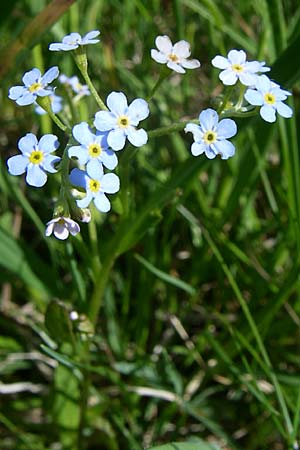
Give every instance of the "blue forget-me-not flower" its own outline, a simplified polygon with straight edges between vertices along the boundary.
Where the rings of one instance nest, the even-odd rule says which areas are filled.
[[[58,67],[54,66],[46,71],[46,72],[42,77],[40,70],[36,68],[34,68],[28,72],[25,73],[22,79],[24,86],[14,86],[9,89],[9,98],[16,101],[17,104],[21,106],[32,104],[35,102],[38,96],[43,97],[51,95],[54,92],[52,88],[48,86],[54,79],[58,77],[59,73]]]
[[[235,154],[235,146],[226,139],[233,137],[237,132],[237,127],[235,122],[231,119],[224,119],[220,120],[216,111],[209,108],[200,113],[199,118],[200,126],[193,123],[188,123],[185,128],[185,132],[192,132],[195,141],[191,147],[191,152],[195,157],[203,153],[210,159],[214,158],[219,154],[222,159],[227,159]]]
[[[147,132],[143,129],[136,130],[136,128],[140,121],[148,117],[149,113],[148,103],[143,99],[135,99],[128,107],[127,98],[122,92],[111,92],[107,98],[107,105],[110,111],[100,111],[96,113],[94,124],[97,129],[102,132],[108,132],[107,142],[112,149],[116,151],[123,149],[127,137],[131,144],[137,147],[145,145],[148,139]]]
[[[61,43],[53,43],[49,45],[49,50],[54,51],[68,51],[77,49],[80,46],[91,44],[95,44],[99,42],[99,39],[95,39],[101,32],[97,30],[89,31],[83,38],[79,33],[75,32],[71,33],[72,34],[67,35],[63,38]]]
[[[242,50],[238,50],[234,49],[228,52],[227,58],[219,55],[213,58],[212,63],[213,66],[222,70],[219,75],[220,80],[222,81],[224,85],[234,85],[239,80],[243,85],[250,86],[255,85],[257,74],[261,72],[266,72],[270,70],[270,68],[264,66],[266,62],[250,61],[246,61],[246,53]]]
[[[87,167],[87,172],[76,168],[71,171],[70,176],[70,180],[73,185],[81,187],[86,190],[86,197],[76,201],[79,208],[86,208],[93,199],[95,205],[98,210],[105,213],[109,211],[111,207],[109,200],[105,194],[116,193],[120,187],[119,177],[113,173],[104,174],[102,166],[98,167],[94,165]]]
[[[41,187],[47,182],[47,176],[46,172],[53,173],[58,171],[54,168],[54,164],[61,160],[60,158],[51,154],[53,152],[59,147],[59,144],[57,136],[50,134],[46,134],[38,141],[35,135],[31,133],[28,133],[18,141],[18,147],[22,154],[13,156],[7,160],[8,170],[11,175],[20,175],[26,172],[26,181],[30,186]]]
[[[73,137],[82,145],[78,146],[73,146],[68,149],[68,157],[77,157],[81,165],[87,164],[87,168],[94,166],[96,171],[98,169],[103,165],[112,171],[117,165],[118,161],[116,153],[108,148],[107,139],[107,133],[100,133],[94,134],[86,122],[79,123],[73,127]]]
[[[292,95],[288,91],[280,89],[280,86],[270,80],[266,75],[263,75],[259,77],[258,76],[255,86],[256,89],[247,89],[244,96],[247,101],[252,105],[261,106],[260,110],[260,114],[262,118],[266,121],[271,123],[276,121],[276,112],[280,115],[285,118],[290,118],[293,114],[293,110],[287,105],[282,101],[286,100],[288,95]]]

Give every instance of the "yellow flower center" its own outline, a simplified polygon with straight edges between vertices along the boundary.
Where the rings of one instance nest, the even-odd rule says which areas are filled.
[[[264,99],[267,104],[272,105],[276,102],[276,99],[274,95],[270,93],[266,93],[264,96]]]
[[[41,83],[37,82],[33,83],[29,88],[29,92],[33,93],[37,91],[42,87]]]
[[[127,128],[129,126],[130,122],[129,117],[124,115],[123,115],[119,117],[117,122],[119,126],[119,127],[123,128]]]
[[[102,151],[101,145],[97,143],[90,143],[88,147],[88,152],[91,157],[99,157]]]
[[[30,155],[29,157],[29,161],[34,164],[39,164],[43,161],[44,157],[43,152],[39,150],[33,150]]]
[[[239,73],[243,71],[244,69],[244,67],[242,65],[238,64],[234,64],[230,67],[232,67],[232,70]]]
[[[100,189],[100,182],[98,180],[92,179],[89,182],[89,187],[90,191],[95,193],[99,191]]]
[[[174,54],[169,54],[168,57],[171,61],[177,63],[179,60],[179,58]]]
[[[216,133],[213,131],[208,131],[204,134],[203,139],[205,143],[210,145],[216,141],[217,139],[217,133]]]
[[[76,83],[75,87],[76,89],[81,90],[82,88],[82,84],[78,82],[79,83]]]

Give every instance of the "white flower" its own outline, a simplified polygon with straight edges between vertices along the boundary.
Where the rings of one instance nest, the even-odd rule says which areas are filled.
[[[200,67],[200,62],[196,59],[187,60],[191,53],[190,48],[190,44],[186,41],[182,40],[178,42],[173,46],[172,42],[168,36],[164,35],[165,36],[159,36],[155,39],[155,43],[158,49],[151,49],[151,57],[157,62],[161,64],[165,64],[171,69],[179,73],[185,73],[185,68],[190,69],[194,69]]]
[[[68,238],[69,234],[70,234],[74,236],[80,232],[80,228],[78,224],[73,220],[69,217],[60,216],[49,221],[46,225],[45,235],[48,237],[49,236],[53,233],[56,238],[62,240],[64,240]]]
[[[261,106],[260,110],[260,114],[263,119],[268,122],[272,123],[276,121],[276,112],[280,115],[285,118],[290,118],[293,114],[293,110],[287,105],[282,101],[286,100],[288,95],[292,95],[288,91],[282,90],[279,85],[271,81],[266,75],[261,75],[263,76],[258,77],[255,85],[256,89],[247,89],[247,90],[244,96],[247,101],[252,105]]]
[[[255,85],[258,73],[262,72],[266,72],[270,70],[269,66],[264,68],[265,62],[251,61],[250,62],[246,61],[246,53],[242,50],[231,50],[228,54],[227,58],[217,55],[212,61],[212,65],[217,68],[223,69],[219,76],[224,85],[234,85],[239,80],[243,84],[247,86]]]
[[[93,39],[100,34],[99,30],[89,31],[83,38],[78,32],[67,35],[63,38],[61,43],[53,43],[49,45],[49,51],[68,51],[77,49],[80,46],[91,44],[95,44],[99,42],[99,39]]]

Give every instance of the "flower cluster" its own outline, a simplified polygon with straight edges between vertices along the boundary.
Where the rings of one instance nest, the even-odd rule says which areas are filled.
[[[98,43],[100,31],[94,30],[81,37],[79,33],[72,33],[64,37],[60,43],[53,43],[48,47],[52,51],[71,51],[82,76],[88,84],[82,84],[77,76],[68,77],[62,73],[59,77],[58,67],[49,68],[43,76],[37,67],[25,73],[22,79],[24,86],[15,86],[9,89],[9,97],[21,106],[34,104],[37,114],[48,113],[61,130],[69,136],[68,144],[60,156],[52,154],[60,148],[57,136],[53,134],[47,134],[38,139],[33,133],[28,133],[18,141],[18,147],[21,154],[10,157],[7,162],[9,173],[14,176],[26,173],[26,181],[30,186],[41,187],[45,185],[48,174],[53,174],[60,170],[61,186],[52,219],[46,225],[46,237],[52,234],[62,241],[81,232],[77,220],[88,223],[91,219],[90,207],[91,203],[102,213],[106,213],[112,208],[107,194],[116,194],[120,188],[120,178],[113,171],[118,167],[118,158],[116,152],[123,150],[127,140],[135,147],[143,147],[148,141],[148,133],[138,125],[149,116],[149,106],[146,100],[137,97],[129,104],[126,95],[122,92],[112,92],[107,96],[106,105],[101,99],[87,73],[86,45]],[[259,114],[266,122],[275,122],[277,113],[286,118],[291,117],[293,113],[292,109],[284,103],[290,93],[268,78],[264,73],[270,70],[264,62],[248,61],[244,51],[232,49],[226,57],[218,55],[212,59],[212,65],[221,70],[219,77],[225,87],[235,86],[220,101],[217,111],[211,108],[200,111],[198,119],[185,122],[181,129],[192,133],[194,141],[191,146],[191,152],[193,156],[205,155],[209,160],[219,156],[225,160],[235,155],[235,146],[228,140],[237,134],[237,126],[230,116],[238,116]],[[189,59],[191,54],[190,45],[187,41],[181,40],[173,45],[169,37],[165,35],[155,38],[156,49],[151,49],[151,56],[155,61],[180,74],[184,74],[186,69],[195,69],[201,67],[198,59]],[[96,111],[93,119],[75,124],[71,106],[69,112],[63,104],[63,98],[55,94],[55,88],[50,85],[57,77],[74,106],[83,96],[92,95],[100,109]],[[163,67],[159,79],[151,92],[150,99],[170,72]],[[67,123],[63,123],[56,114],[62,111],[68,114],[62,114]]]

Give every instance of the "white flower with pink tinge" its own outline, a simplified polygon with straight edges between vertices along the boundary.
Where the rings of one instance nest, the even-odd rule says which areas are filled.
[[[80,232],[80,228],[78,224],[73,220],[69,217],[60,216],[53,219],[49,221],[46,225],[45,235],[48,237],[53,233],[56,238],[62,240],[68,239],[69,234],[74,236]]]
[[[165,35],[156,37],[155,42],[158,50],[154,49],[151,49],[151,57],[157,62],[161,64],[166,64],[170,69],[175,71],[179,73],[186,73],[185,69],[194,69],[200,67],[200,62],[196,59],[187,59],[191,55],[190,44],[186,41],[182,40],[178,42],[173,45],[169,37]]]

